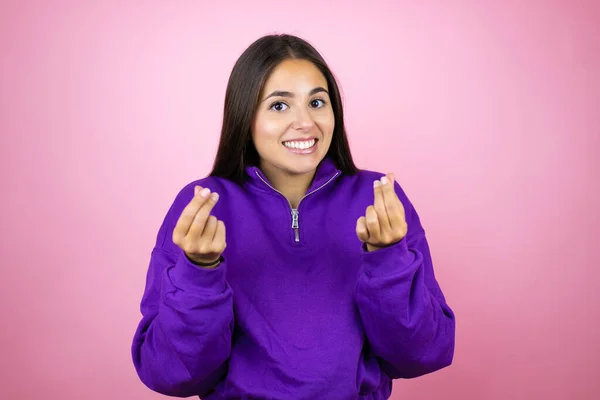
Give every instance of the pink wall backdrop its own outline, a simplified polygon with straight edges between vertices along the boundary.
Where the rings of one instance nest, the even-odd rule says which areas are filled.
[[[161,399],[138,380],[129,354],[150,255],[158,226],[180,187],[207,174],[216,151],[226,83],[234,61],[255,38],[273,32],[298,34],[321,50],[342,84],[352,151],[360,167],[395,173],[417,207],[428,232],[438,278],[457,317],[457,347],[453,366],[416,380],[396,381],[392,399],[600,399],[600,244],[600,3],[593,1],[481,1],[372,1],[350,4],[346,1],[252,2],[14,1],[0,5],[0,162],[1,168],[0,399]]]

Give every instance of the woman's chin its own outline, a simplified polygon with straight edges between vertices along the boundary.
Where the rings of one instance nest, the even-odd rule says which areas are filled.
[[[293,171],[297,174],[305,174],[314,172],[323,158],[316,153],[315,153],[308,157],[304,156],[303,158],[292,160],[286,160],[287,162],[285,164],[288,170]]]

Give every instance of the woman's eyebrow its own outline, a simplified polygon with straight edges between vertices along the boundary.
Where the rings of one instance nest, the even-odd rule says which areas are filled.
[[[288,97],[292,98],[295,97],[294,93],[287,91],[275,90],[277,91],[274,91],[261,101],[265,102],[268,98],[273,97]],[[324,92],[328,94],[329,95],[328,91],[322,87],[316,87],[309,92],[309,96],[311,96],[315,94],[320,92]]]

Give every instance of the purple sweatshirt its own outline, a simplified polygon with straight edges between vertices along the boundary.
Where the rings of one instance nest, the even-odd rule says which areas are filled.
[[[229,180],[209,176],[186,185],[176,197],[159,229],[151,256],[141,307],[142,318],[135,333],[132,346],[133,363],[142,382],[155,392],[178,397],[199,396],[203,399],[386,399],[391,395],[392,379],[417,377],[451,365],[454,353],[455,318],[435,278],[428,243],[417,213],[401,187],[395,182],[395,191],[405,208],[408,234],[401,242],[369,253],[355,234],[356,222],[374,202],[373,182],[385,174],[364,170],[353,176],[343,175],[327,157],[318,168],[312,185],[296,209],[275,189],[256,166],[247,166],[247,181],[241,186]],[[204,269],[191,263],[172,239],[172,231],[183,209],[194,195],[194,185],[210,188],[221,196],[211,213],[226,224],[227,244],[221,264],[216,269]]]

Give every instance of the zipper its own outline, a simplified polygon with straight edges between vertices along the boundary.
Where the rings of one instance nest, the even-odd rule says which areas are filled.
[[[331,178],[322,185],[314,190],[304,195],[300,200],[298,204],[298,208],[293,208],[290,201],[279,191],[272,186],[265,180],[261,177],[258,171],[255,171],[257,176],[269,187],[273,190],[280,194],[285,198],[289,205],[291,212],[292,220],[292,224],[291,226],[294,232],[294,239],[297,244],[300,240],[299,233],[299,208],[302,201],[305,198],[321,189],[328,184],[336,177],[341,173],[337,171]]]
[[[299,242],[299,224],[298,222],[299,218],[299,214],[298,209],[292,209],[292,229],[294,230],[295,236],[295,242]]]

